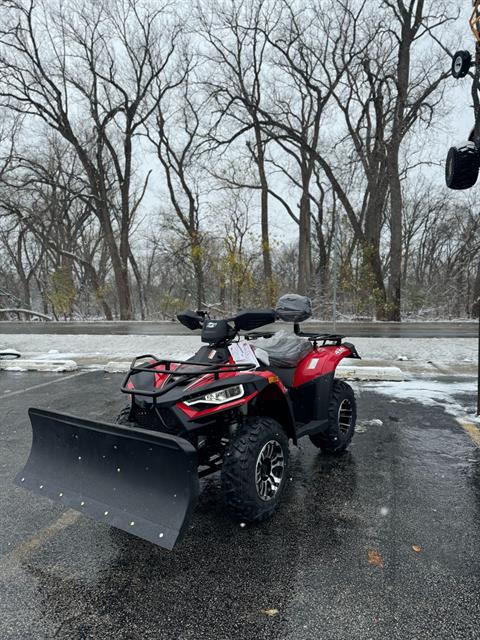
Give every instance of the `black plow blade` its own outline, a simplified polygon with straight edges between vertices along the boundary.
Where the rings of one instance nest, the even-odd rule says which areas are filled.
[[[16,476],[15,483],[39,495],[46,496],[99,521],[121,529],[170,550],[184,530],[197,500],[199,489],[196,449],[184,439],[141,429],[91,421],[68,415],[37,409],[29,409],[33,435],[31,452],[23,471]]]

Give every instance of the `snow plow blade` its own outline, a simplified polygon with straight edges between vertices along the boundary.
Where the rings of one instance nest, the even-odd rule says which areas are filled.
[[[99,521],[121,529],[162,547],[171,550],[184,531],[197,500],[199,489],[196,450],[189,442],[181,438],[142,429],[91,421],[69,415],[31,408],[29,412],[33,436],[30,456],[22,472],[17,475],[14,483],[39,495],[48,497]]]

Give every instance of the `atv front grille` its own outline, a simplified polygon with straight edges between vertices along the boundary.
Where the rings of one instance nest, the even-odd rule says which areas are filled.
[[[161,407],[155,407],[142,408],[136,408],[134,418],[135,421],[138,425],[147,429],[153,429],[158,431],[175,435],[180,435],[183,431],[183,427],[181,423],[170,409]]]

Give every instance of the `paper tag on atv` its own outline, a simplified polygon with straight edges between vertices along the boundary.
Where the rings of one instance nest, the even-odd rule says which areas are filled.
[[[231,355],[233,359],[236,364],[252,364],[255,368],[259,367],[259,363],[256,357],[250,344],[244,340],[240,342],[231,344],[228,348]]]

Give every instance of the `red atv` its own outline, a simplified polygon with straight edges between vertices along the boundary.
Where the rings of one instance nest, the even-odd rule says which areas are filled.
[[[228,319],[212,319],[206,313],[189,311],[177,315],[180,322],[191,330],[200,329],[203,346],[187,361],[161,360],[150,354],[134,359],[121,389],[132,400],[112,425],[37,409],[29,409],[33,433],[32,449],[26,467],[17,477],[17,484],[171,550],[184,528],[199,496],[199,478],[220,470],[223,498],[229,510],[242,521],[257,522],[269,517],[277,506],[285,487],[289,454],[289,440],[296,444],[299,438],[308,435],[315,446],[332,453],[344,452],[352,439],[356,420],[356,405],[353,391],[348,384],[334,378],[336,366],[344,357],[359,358],[354,345],[342,341],[343,336],[302,332],[298,323],[312,313],[310,299],[290,294],[281,298],[276,310],[244,311]],[[274,322],[276,318],[294,322],[294,333],[247,333]]]

